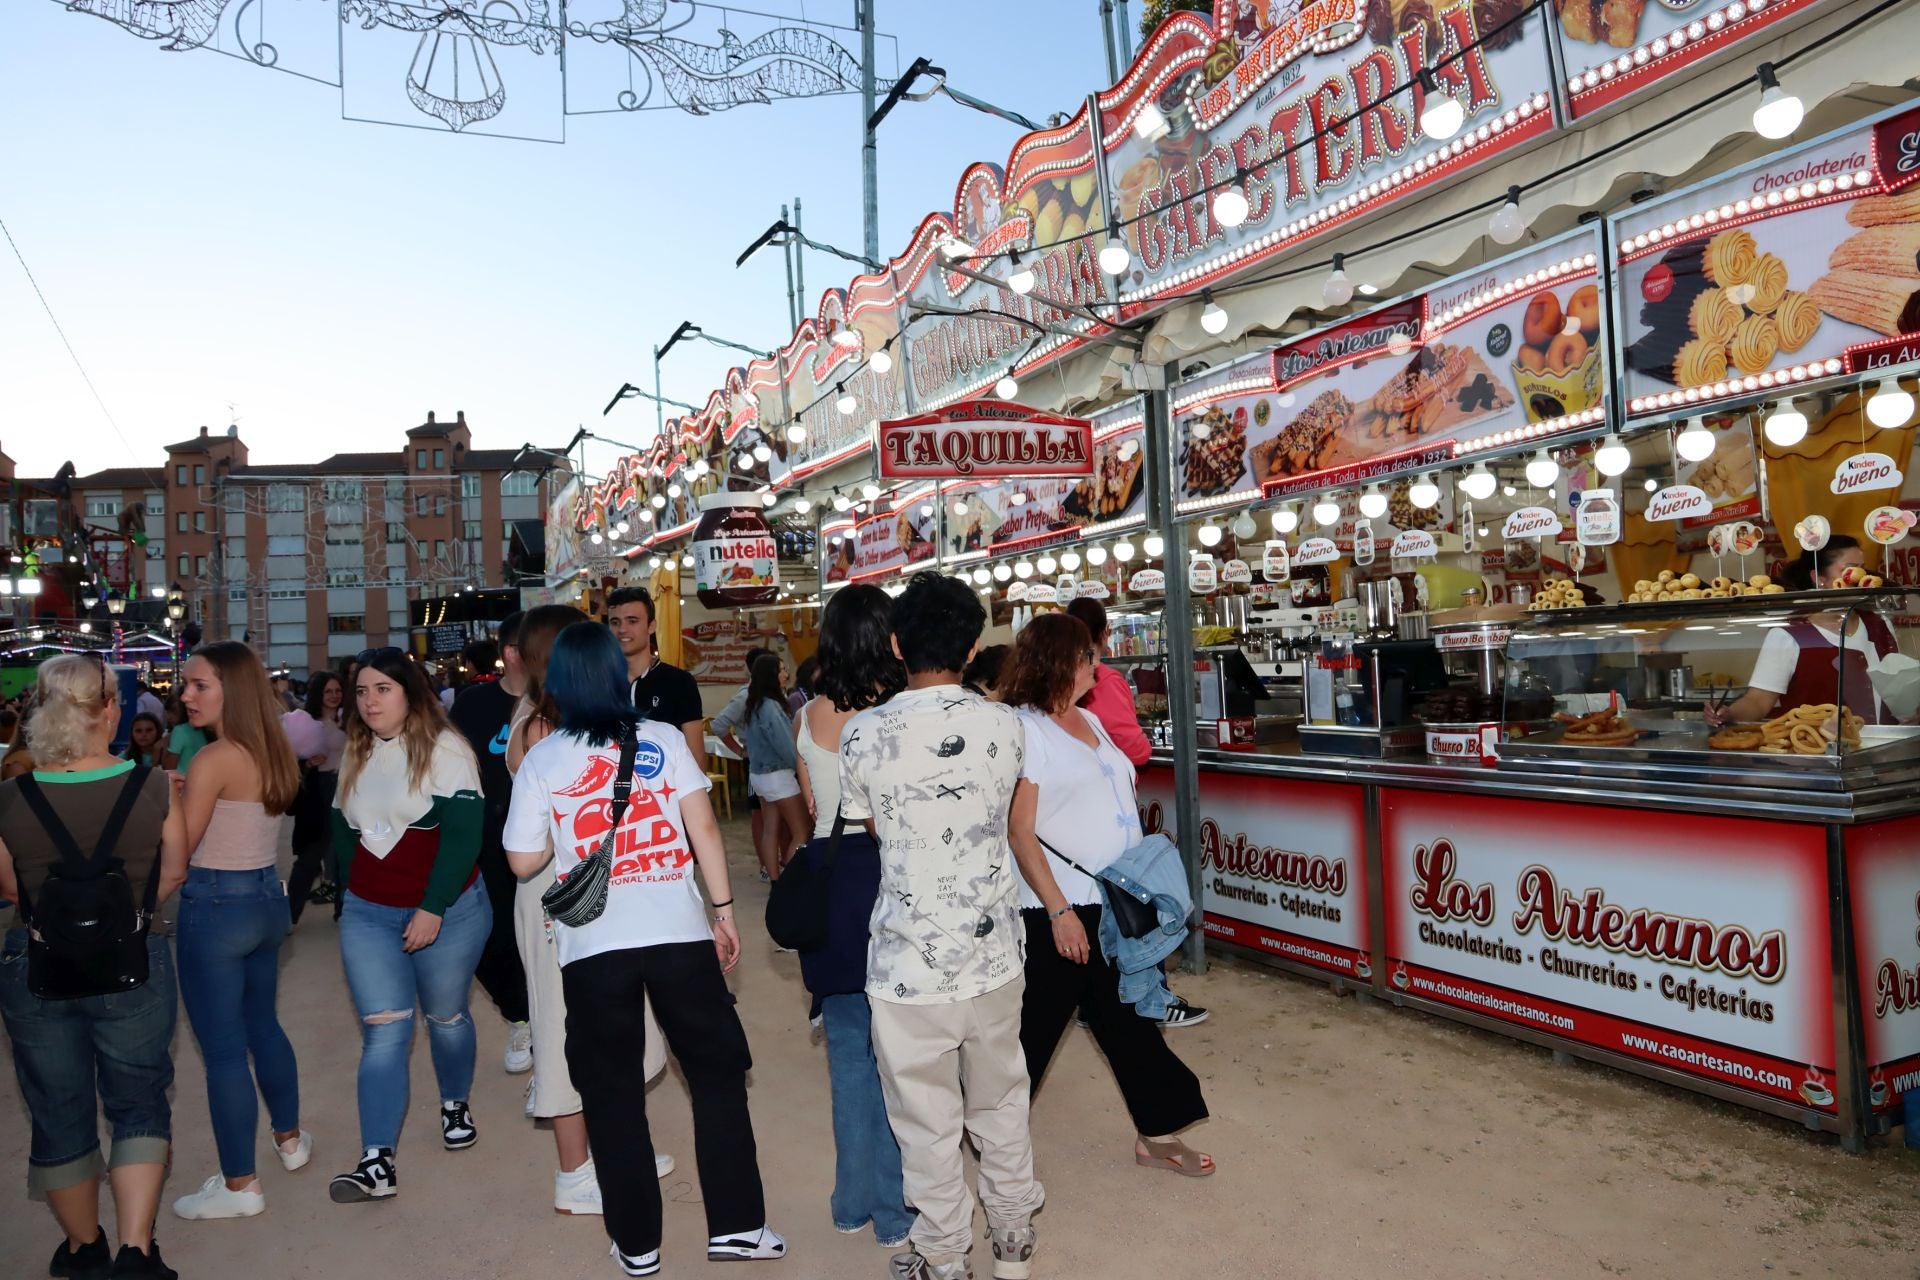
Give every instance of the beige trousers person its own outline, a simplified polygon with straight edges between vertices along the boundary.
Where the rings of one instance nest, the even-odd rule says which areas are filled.
[[[972,1196],[967,1188],[961,1143],[964,1130],[979,1148],[979,1195],[991,1227],[1023,1227],[1044,1201],[1044,1191],[1034,1176],[1029,1117],[1030,1082],[1019,1037],[1025,977],[1020,976],[984,995],[953,1003],[905,1004],[871,998],[872,1040],[888,1115],[900,1148],[906,1202],[919,1212],[909,1236],[914,1248],[936,1266],[967,1257],[974,1241]]]

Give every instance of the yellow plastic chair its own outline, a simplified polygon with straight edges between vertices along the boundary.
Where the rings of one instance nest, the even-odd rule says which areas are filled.
[[[711,786],[710,796],[717,794],[713,802],[715,811],[730,819],[732,816],[730,786],[730,777],[725,759],[709,755],[707,759],[706,776]]]

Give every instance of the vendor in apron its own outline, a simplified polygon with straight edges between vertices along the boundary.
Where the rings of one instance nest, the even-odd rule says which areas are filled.
[[[1884,619],[1870,611],[1854,614],[1843,645],[1840,630],[1843,614],[1817,613],[1781,626],[1769,627],[1749,679],[1747,692],[1724,707],[1706,709],[1708,724],[1758,722],[1805,705],[1837,704],[1844,690],[1846,706],[1868,723],[1885,724],[1895,720],[1875,691],[1871,674],[1899,649],[1893,631]],[[1820,550],[1804,552],[1786,571],[1784,584],[1789,591],[1831,588],[1846,569],[1864,566],[1864,554],[1856,539],[1837,534]]]

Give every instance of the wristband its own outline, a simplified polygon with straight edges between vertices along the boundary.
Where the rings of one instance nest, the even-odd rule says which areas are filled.
[[[1050,922],[1054,921],[1071,912],[1074,909],[1070,903],[1057,911],[1050,914],[1049,917]]]
[[[712,904],[713,909],[718,910],[733,905],[734,899],[731,898],[726,901]]]

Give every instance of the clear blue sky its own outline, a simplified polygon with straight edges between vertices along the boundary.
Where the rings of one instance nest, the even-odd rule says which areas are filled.
[[[856,251],[861,245],[858,95],[742,108],[700,119],[675,110],[569,118],[564,146],[343,122],[338,91],[208,52],[173,53],[48,0],[14,0],[0,54],[0,213],[126,438],[123,445],[91,397],[11,254],[0,242],[0,445],[28,475],[47,475],[69,458],[81,469],[161,462],[163,444],[228,423],[230,401],[255,462],[299,462],[340,450],[393,448],[405,427],[463,408],[482,448],[565,440],[578,422],[636,444],[652,438],[653,406],[635,399],[602,421],[599,411],[623,379],[651,388],[651,350],[684,318],[735,341],[770,346],[788,335],[780,254],[764,251],[736,272],[732,259],[798,194],[811,236]],[[948,69],[953,85],[1038,120],[1107,83],[1097,0],[979,0],[962,8],[919,0],[878,0],[878,27],[897,36],[901,64],[922,53]],[[944,99],[901,105],[880,129],[881,256],[900,251],[925,212],[949,208],[960,171],[975,158],[1003,162],[1020,130]],[[735,358],[704,343],[682,343],[666,359],[665,394],[698,404]],[[849,24],[852,0],[760,0],[754,7]],[[849,278],[851,265],[809,254],[809,299]]]

